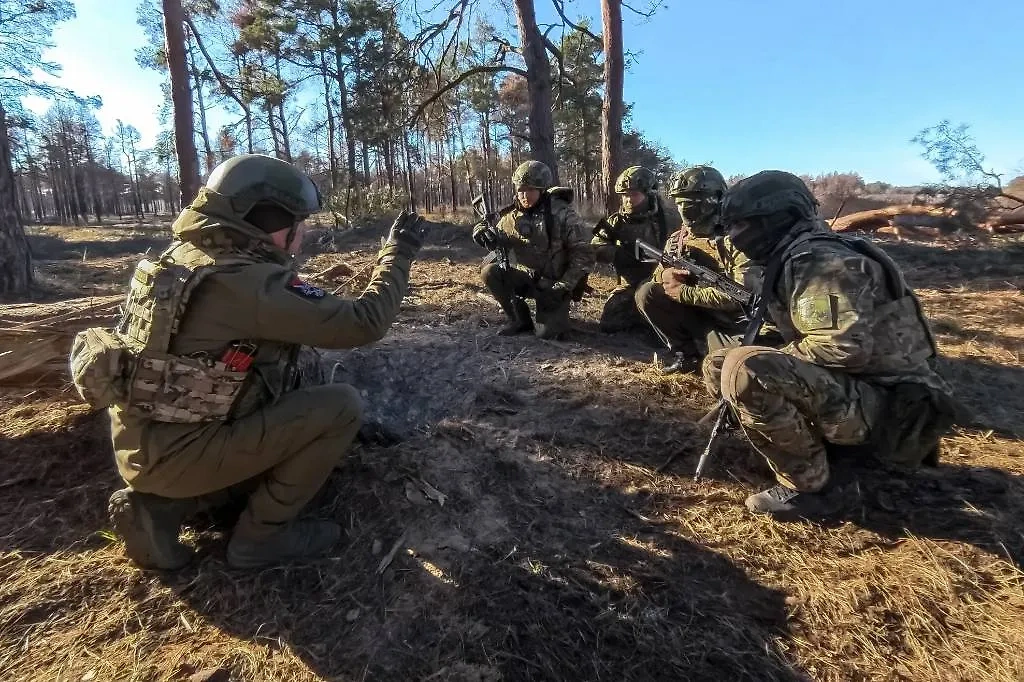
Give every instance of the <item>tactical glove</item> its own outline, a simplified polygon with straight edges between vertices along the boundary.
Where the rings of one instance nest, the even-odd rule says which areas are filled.
[[[485,222],[480,222],[475,225],[473,229],[472,236],[473,241],[483,248],[489,251],[494,250],[497,246],[497,238],[495,233],[491,226]]]
[[[402,244],[417,250],[421,247],[428,230],[428,224],[422,217],[411,211],[403,211],[396,219],[392,226],[387,241]]]

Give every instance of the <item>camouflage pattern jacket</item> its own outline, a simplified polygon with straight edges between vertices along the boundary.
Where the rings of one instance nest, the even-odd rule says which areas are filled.
[[[727,237],[699,237],[684,228],[669,236],[665,243],[663,250],[667,255],[687,258],[705,267],[727,275],[755,292],[760,290],[762,269],[752,264],[746,256],[735,249]],[[678,301],[684,304],[713,310],[732,315],[742,312],[741,306],[724,293],[713,287],[685,285],[681,288]],[[660,263],[653,272],[653,279],[660,282],[664,268]]]
[[[564,198],[565,188],[552,188],[545,192],[538,203],[529,209],[524,209],[517,204],[504,212],[497,225],[498,243],[507,248],[516,268],[529,272],[535,281],[562,281],[572,290],[594,268],[594,253],[589,243],[586,227],[570,203]]]
[[[933,337],[917,297],[907,284],[898,266],[870,241],[834,234],[821,220],[799,223],[789,239],[776,252],[778,274],[765,293],[769,312],[787,344],[782,350],[811,363],[849,373],[880,384],[921,383],[938,390],[949,390],[933,368],[937,353]]]
[[[633,286],[637,286],[652,275],[655,265],[638,261],[635,256],[635,242],[638,238],[652,245],[662,244],[668,235],[681,227],[681,219],[675,206],[667,204],[661,196],[655,194],[657,205],[650,210],[637,214],[617,212],[600,221],[594,228],[591,244],[595,249],[596,261],[614,264],[616,274]]]

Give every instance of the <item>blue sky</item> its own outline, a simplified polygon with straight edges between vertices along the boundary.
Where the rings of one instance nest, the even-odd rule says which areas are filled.
[[[634,104],[634,124],[650,138],[666,146],[677,159],[714,163],[727,175],[752,173],[768,167],[813,174],[835,170],[860,172],[866,179],[905,184],[936,180],[936,175],[908,141],[917,131],[942,119],[968,123],[990,166],[1010,177],[1024,172],[1024,88],[1021,84],[1020,26],[1024,24],[1024,3],[1014,1],[876,0],[842,3],[837,0],[672,0],[649,21],[625,12],[624,41],[627,49],[639,54],[626,78],[625,98]],[[76,0],[78,17],[55,30],[56,47],[46,57],[63,65],[62,84],[84,95],[100,95],[105,103],[98,117],[109,132],[117,117],[138,127],[147,146],[159,131],[160,75],[139,69],[133,53],[145,40],[135,21],[136,0]],[[597,0],[578,0],[568,7],[573,14],[597,14]],[[545,0],[536,0],[541,21],[552,14]]]

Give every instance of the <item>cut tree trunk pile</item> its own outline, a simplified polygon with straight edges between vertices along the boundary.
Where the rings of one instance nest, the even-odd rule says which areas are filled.
[[[56,303],[25,303],[0,306],[0,384],[22,386],[33,385],[59,377],[61,381],[67,380],[66,369],[72,340],[79,331],[94,326],[111,326],[117,318],[119,305],[125,300],[123,295],[73,299]]]
[[[841,217],[834,222],[833,230],[837,232],[846,232],[853,231],[874,232],[882,228],[895,226],[902,227],[924,226],[937,228],[941,231],[946,227],[950,231],[956,230],[956,226],[948,211],[937,207],[906,205],[898,205],[860,212]]]

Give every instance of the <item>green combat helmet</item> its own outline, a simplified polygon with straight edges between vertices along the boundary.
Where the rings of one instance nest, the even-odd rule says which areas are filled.
[[[256,154],[245,154],[230,158],[214,168],[205,184],[206,188],[228,199],[235,215],[243,219],[256,204],[272,203],[299,218],[304,218],[321,209],[321,199],[318,189],[311,179],[291,164],[271,156]]]
[[[623,171],[618,177],[614,186],[614,192],[618,194],[623,194],[633,191],[638,191],[646,194],[657,190],[657,179],[654,173],[650,169],[640,166],[631,166]]]
[[[712,167],[700,165],[685,169],[674,175],[670,183],[669,194],[674,198],[703,198],[717,194],[720,198],[725,192],[727,187],[725,179],[719,171]]]
[[[792,227],[799,221],[813,219],[816,215],[817,202],[812,193],[800,178],[790,173],[776,170],[766,170],[741,180],[727,192],[722,205],[721,220],[736,248],[755,261],[764,261]]]
[[[543,191],[552,186],[553,182],[552,174],[550,168],[542,162],[536,161],[526,161],[519,165],[514,172],[512,177],[514,188],[517,191],[526,188],[535,188]]]
[[[674,199],[680,214],[685,224],[692,233],[698,236],[710,236],[714,231],[722,199],[727,187],[725,179],[719,171],[712,167],[703,164],[682,170],[674,175],[670,184],[669,193]]]

